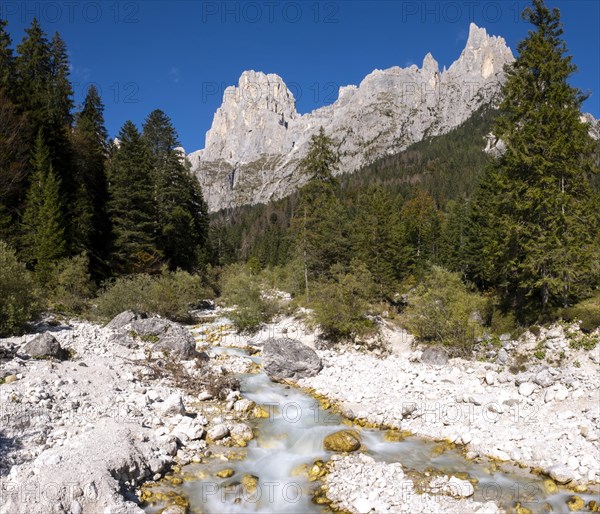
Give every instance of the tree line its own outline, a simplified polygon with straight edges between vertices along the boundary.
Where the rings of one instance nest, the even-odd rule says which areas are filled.
[[[178,151],[178,136],[168,116],[158,109],[149,114],[140,131],[131,120],[124,123],[115,142],[109,142],[104,122],[104,106],[96,88],[91,85],[82,105],[75,109],[66,45],[57,32],[49,39],[35,18],[14,50],[5,20],[0,20],[0,238],[16,250],[20,260],[35,272],[41,284],[51,280],[51,270],[62,260],[82,255],[87,259],[89,271],[97,281],[116,275],[156,271],[166,266],[170,269],[199,270],[209,258],[207,209],[199,186],[183,156]]]

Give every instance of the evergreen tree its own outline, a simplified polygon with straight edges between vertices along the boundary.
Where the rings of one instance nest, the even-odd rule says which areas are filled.
[[[506,152],[492,165],[479,189],[473,208],[471,236],[471,255],[481,256],[474,262],[472,274],[481,283],[497,287],[506,303],[510,303],[522,317],[534,316],[557,304],[567,305],[584,293],[592,281],[592,267],[598,255],[599,202],[589,187],[589,176],[594,170],[592,159],[593,143],[588,133],[588,127],[580,119],[580,109],[584,98],[579,90],[569,85],[568,79],[576,69],[561,37],[563,33],[559,10],[549,10],[542,0],[534,0],[532,7],[526,8],[522,16],[535,27],[518,46],[519,55],[513,65],[507,68],[507,79],[503,89],[501,112],[493,133],[506,144]]]
[[[52,57],[50,44],[36,18],[34,18],[30,27],[25,30],[26,35],[17,47],[17,56],[15,60],[16,79],[19,104],[28,115],[30,122],[36,131],[46,128],[49,117],[49,88],[52,71]]]
[[[24,115],[19,113],[17,108],[5,94],[0,89],[0,238],[10,242],[16,235],[16,222],[20,213],[27,188],[27,169],[29,162],[29,150],[30,130]]]
[[[110,158],[109,177],[109,212],[113,229],[113,260],[118,270],[127,273],[151,271],[160,267],[162,255],[159,250],[156,217],[156,204],[153,196],[154,190],[152,180],[151,154],[139,131],[131,121],[127,121],[120,130],[119,137],[120,142]]]
[[[458,272],[467,273],[467,268],[466,251],[468,240],[469,208],[469,203],[463,195],[460,199],[447,201],[446,212],[442,223],[440,239],[440,261],[446,269],[452,272]]]
[[[107,138],[103,115],[104,107],[95,86],[90,86],[81,110],[76,116],[72,137],[75,159],[76,181],[78,185],[74,201],[72,235],[73,249],[76,253],[89,252],[91,269],[98,273],[102,262],[106,257],[110,229],[106,212],[106,206],[108,195],[106,176]]]
[[[155,110],[147,118],[143,127],[143,136],[152,156],[154,183],[155,187],[154,194],[156,199],[159,233],[159,244],[172,269],[181,268],[189,271],[205,260],[204,255],[208,238],[208,213],[198,181],[191,173],[185,157],[177,148],[179,144],[178,137],[169,117],[163,111]]]
[[[34,267],[43,282],[48,278],[53,263],[66,255],[63,208],[60,195],[60,181],[54,171],[51,163],[48,149],[40,131],[34,145],[30,176],[31,176],[30,186],[27,196],[22,225],[22,252],[27,263]]]
[[[14,87],[14,57],[12,49],[12,42],[10,36],[6,30],[7,22],[8,21],[0,19],[0,93],[3,93],[13,99]]]
[[[72,121],[71,111],[74,107],[72,98],[73,92],[69,77],[69,62],[65,43],[57,32],[52,39],[50,46],[51,67],[50,68],[50,82],[51,86],[49,94],[49,114],[51,126],[60,127],[69,126]]]
[[[380,299],[389,298],[394,291],[397,279],[403,275],[406,258],[403,251],[404,247],[401,243],[401,239],[399,210],[395,208],[393,200],[384,188],[374,186],[368,189],[365,193],[360,195],[357,205],[357,211],[353,221],[353,244],[354,256],[367,265],[377,288]]]
[[[309,283],[327,276],[329,268],[334,264],[348,262],[349,239],[347,232],[347,213],[343,205],[335,195],[338,182],[334,175],[339,159],[332,139],[325,135],[322,126],[318,134],[312,136],[307,154],[300,164],[300,169],[310,180],[301,190],[299,203],[292,225],[298,258],[302,260],[304,271],[305,292],[308,298],[310,293]]]
[[[401,211],[401,219],[403,234],[403,241],[408,253],[408,265],[412,271],[419,271],[428,263],[436,263],[439,256],[439,242],[441,223],[440,214],[432,197],[420,190],[412,199],[406,202]]]

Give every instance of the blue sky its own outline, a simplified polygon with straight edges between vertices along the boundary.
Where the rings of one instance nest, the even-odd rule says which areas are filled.
[[[529,27],[518,15],[528,2],[509,0],[490,1],[478,0],[301,1],[272,0],[242,1],[144,1],[112,0],[40,1],[0,0],[0,16],[7,19],[14,44],[20,42],[25,28],[36,15],[49,35],[58,30],[68,44],[76,101],[81,101],[89,84],[94,82],[101,91],[106,108],[105,117],[110,135],[114,137],[125,120],[131,119],[138,124],[155,108],[163,109],[172,119],[188,152],[204,147],[205,134],[222,99],[223,88],[236,83],[242,71],[249,69],[280,74],[296,95],[298,110],[303,113],[335,101],[339,85],[358,84],[372,69],[421,64],[426,52],[431,52],[442,66],[451,64],[464,48],[470,21],[486,28],[490,34],[503,36],[514,52],[519,40],[525,36]],[[579,71],[571,82],[591,94],[584,109],[600,118],[600,0],[548,0],[548,4],[561,9],[567,43]]]

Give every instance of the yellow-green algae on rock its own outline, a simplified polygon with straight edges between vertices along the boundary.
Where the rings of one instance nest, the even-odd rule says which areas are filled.
[[[360,435],[356,431],[350,430],[343,430],[327,435],[324,440],[323,445],[324,449],[328,451],[341,452],[352,452],[358,450],[361,445]]]

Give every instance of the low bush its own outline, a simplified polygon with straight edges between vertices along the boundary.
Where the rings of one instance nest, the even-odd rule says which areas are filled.
[[[278,308],[276,301],[268,295],[268,285],[246,265],[234,264],[225,269],[221,277],[221,291],[222,299],[226,305],[234,308],[229,316],[239,332],[255,333],[263,323],[269,322],[276,313]]]
[[[19,262],[14,251],[4,242],[0,240],[0,337],[4,337],[14,335],[20,332],[28,322],[33,320],[39,314],[41,307],[40,296],[31,272],[26,269],[24,264]]]
[[[72,314],[82,314],[89,306],[89,301],[94,295],[96,289],[89,273],[89,260],[85,253],[68,259],[64,259],[55,264],[51,272],[51,279],[48,284],[47,291],[50,309],[61,311]]]
[[[201,277],[181,270],[173,272],[165,270],[159,275],[140,274],[126,277],[121,277],[106,283],[96,301],[96,312],[100,318],[110,319],[126,309],[139,313],[159,315],[174,321],[185,322],[191,321],[190,309],[201,300],[212,296],[212,292],[205,287]]]
[[[596,295],[588,299],[582,301],[569,308],[563,310],[561,314],[564,320],[571,322],[579,322],[581,329],[587,332],[591,332],[600,326],[600,293],[597,293]]]
[[[444,344],[455,349],[457,354],[463,354],[470,351],[477,338],[483,331],[483,321],[480,314],[487,304],[481,295],[473,292],[463,283],[459,274],[450,272],[440,267],[434,266],[421,284],[416,287],[409,295],[408,304],[404,314],[404,319],[408,329],[422,341]]]
[[[347,340],[355,341],[359,337],[373,331],[375,323],[367,317],[374,291],[374,284],[372,276],[364,264],[355,262],[349,271],[337,265],[332,267],[330,280],[320,283],[314,290],[314,299],[311,304],[314,309],[315,320],[320,326],[324,338],[334,341]]]

